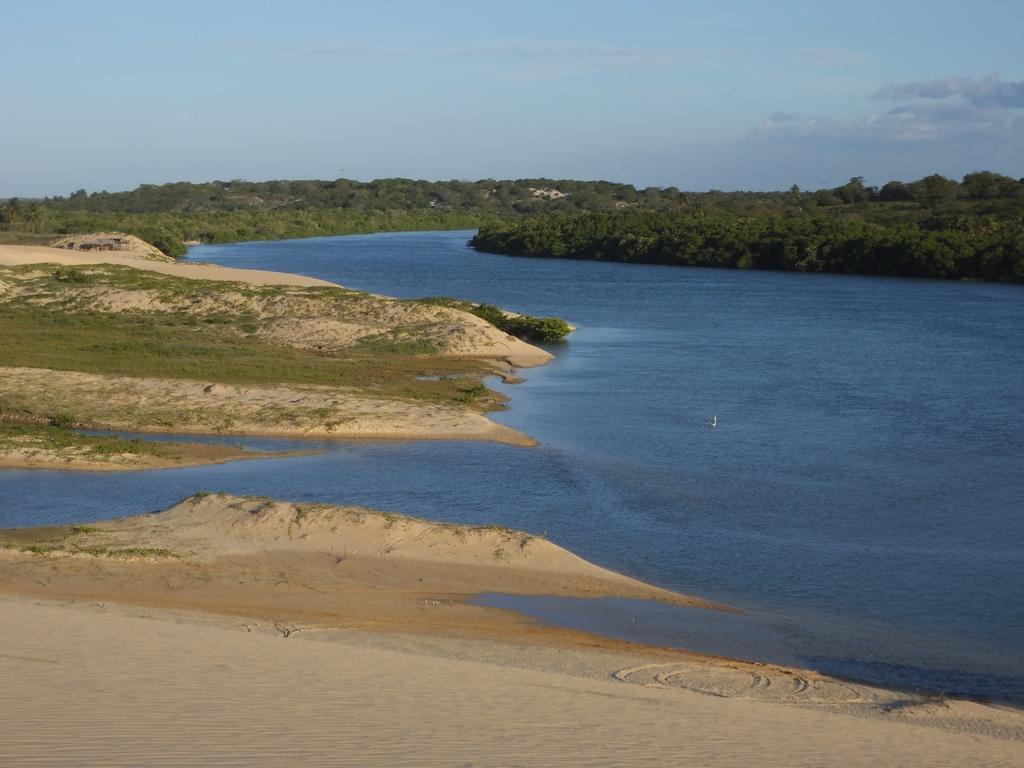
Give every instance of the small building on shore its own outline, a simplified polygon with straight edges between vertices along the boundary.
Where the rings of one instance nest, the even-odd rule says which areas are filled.
[[[66,249],[86,251],[123,251],[132,250],[131,245],[126,236],[110,235],[112,236],[85,236],[75,239],[68,239],[58,246]]]
[[[152,245],[131,234],[116,232],[99,232],[68,235],[50,243],[51,247],[87,252],[118,252],[130,257],[135,258],[163,261],[174,261]]]

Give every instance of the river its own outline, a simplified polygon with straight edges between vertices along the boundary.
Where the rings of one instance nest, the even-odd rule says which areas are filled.
[[[427,232],[198,246],[189,258],[233,266],[300,272],[360,289],[404,297],[446,295],[484,301],[520,311],[561,316],[580,326],[546,367],[524,371],[525,384],[498,386],[512,398],[510,409],[494,417],[539,439],[536,449],[474,443],[325,443],[317,456],[139,473],[0,472],[0,525],[87,521],[157,509],[199,489],[354,503],[455,522],[498,523],[543,534],[593,561],[664,586],[748,608],[749,623],[720,628],[710,619],[701,649],[802,664],[854,677],[1024,703],[1024,286],[522,259],[477,253],[464,245],[472,232]],[[639,607],[597,607],[576,624],[611,631]],[[672,644],[674,622],[654,612],[641,618],[650,638]],[[572,611],[534,604],[520,607],[570,625]]]

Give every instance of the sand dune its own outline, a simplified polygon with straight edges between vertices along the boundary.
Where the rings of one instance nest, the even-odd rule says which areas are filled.
[[[507,334],[468,312],[440,306],[416,305],[381,296],[360,294],[364,299],[345,302],[354,310],[352,318],[340,317],[337,305],[321,297],[277,295],[268,300],[244,296],[226,286],[223,295],[211,297],[179,296],[176,302],[157,290],[112,290],[97,286],[76,286],[74,291],[87,301],[91,311],[184,311],[200,313],[210,309],[248,311],[265,320],[271,307],[275,321],[261,332],[266,337],[290,346],[337,349],[349,346],[362,337],[404,326],[417,326],[417,337],[437,343],[441,356],[487,359],[506,362],[513,367],[533,367],[545,364],[554,358],[550,353]],[[290,273],[224,267],[199,263],[164,262],[119,255],[117,251],[81,252],[49,247],[0,245],[0,266],[19,266],[33,264],[88,265],[109,264],[195,280],[228,282],[251,286],[342,287],[332,282]],[[0,280],[0,295],[5,286]]]
[[[400,626],[425,620],[433,626],[458,627],[467,616],[480,618],[480,631],[489,628],[488,620],[506,612],[459,604],[452,596],[471,597],[486,591],[587,596],[597,594],[656,599],[677,604],[715,607],[711,603],[664,590],[593,565],[541,537],[496,526],[462,526],[431,522],[386,512],[313,503],[293,503],[223,494],[197,494],[160,513],[94,523],[86,528],[53,528],[0,531],[0,585],[35,593],[42,582],[46,595],[93,596],[229,612],[270,610],[274,614],[329,627],[371,623]],[[423,615],[424,599],[437,601],[427,617]],[[168,591],[167,580],[179,585]]]
[[[450,765],[769,766],[1012,766],[1024,761],[1024,715],[1019,711],[880,689],[802,671],[707,657],[547,627],[518,615],[466,603],[480,590],[573,595],[619,595],[709,605],[599,568],[541,538],[502,528],[452,526],[363,509],[200,494],[164,512],[78,527],[0,531],[0,674],[6,695],[0,698],[0,765],[271,765],[446,766]]]
[[[294,347],[317,357],[358,358],[371,371],[346,383],[233,385],[201,380],[50,369],[50,358],[43,357],[43,367],[0,367],[0,396],[7,410],[43,418],[72,413],[76,424],[124,431],[384,439],[485,440],[528,446],[537,444],[531,438],[488,419],[482,411],[498,399],[491,393],[474,404],[457,398],[459,384],[450,384],[446,399],[431,400],[429,385],[414,378],[420,364],[454,382],[464,375],[469,383],[491,372],[510,378],[514,367],[540,366],[553,358],[547,352],[508,335],[473,314],[450,307],[378,297],[298,275],[128,258],[116,252],[81,252],[29,246],[0,246],[0,265],[13,266],[39,264],[94,265],[75,281],[54,277],[56,267],[10,271],[0,275],[0,308],[9,305],[65,315],[127,314],[157,325],[171,317],[185,339],[191,327],[210,323],[244,341],[259,339],[277,348]],[[403,344],[432,350],[421,355],[405,353],[405,368],[396,367],[388,350]],[[29,461],[15,450],[0,456],[6,466],[25,466]],[[183,281],[153,276],[138,280],[134,269],[187,278]],[[100,468],[100,462],[69,464],[59,458],[49,464],[63,467]],[[36,451],[32,465],[47,464],[45,455]]]
[[[66,265],[114,264],[193,279],[240,282],[258,285],[337,286],[332,282],[294,274],[270,271],[231,268],[197,263],[165,262],[120,255],[115,251],[86,252],[39,246],[0,245],[0,266],[15,266],[40,263],[53,263]]]
[[[413,639],[396,646],[361,633],[297,633],[285,638],[273,629],[107,605],[44,603],[0,598],[0,668],[5,694],[0,700],[0,764],[7,766],[406,766],[703,766],[937,766],[1019,766],[1024,760],[1024,743],[991,735],[963,734],[903,722],[625,684],[596,670],[588,654],[562,651],[558,660],[501,644],[473,647],[446,640],[418,647]]]
[[[643,687],[618,681],[608,670],[629,660],[624,653],[522,647],[505,643],[422,638],[361,632],[282,633],[266,623],[220,620],[159,610],[98,603],[36,602],[22,598],[0,598],[0,669],[5,695],[0,698],[0,764],[7,766],[390,766],[726,766],[937,766],[1019,766],[1024,759],[1024,743],[1011,732],[956,732],[942,724],[881,715],[859,716],[700,693],[676,688]],[[994,711],[987,719],[1017,720],[1018,714]]]

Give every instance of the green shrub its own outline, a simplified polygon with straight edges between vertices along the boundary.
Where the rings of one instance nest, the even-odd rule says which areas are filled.
[[[537,317],[525,316],[507,318],[505,330],[510,334],[528,341],[555,342],[563,340],[572,330],[568,323],[564,319],[553,317]]]
[[[484,303],[477,304],[449,297],[437,296],[416,300],[420,303],[462,310],[480,317],[507,334],[529,341],[548,342],[562,341],[572,330],[571,326],[563,319],[552,317],[539,317],[528,315],[512,315],[496,306]]]
[[[478,382],[462,391],[458,399],[462,402],[467,403],[471,403],[482,397],[485,397],[490,394],[490,390],[482,383]]]
[[[85,284],[93,281],[90,275],[75,267],[59,267],[53,271],[53,279],[62,283]]]

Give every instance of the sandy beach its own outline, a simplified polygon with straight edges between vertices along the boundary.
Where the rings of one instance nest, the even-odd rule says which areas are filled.
[[[480,591],[630,596],[709,607],[708,603],[649,586],[590,564],[543,539],[504,529],[448,526],[367,510],[199,495],[165,512],[71,529],[26,529],[0,532],[0,671],[5,682],[0,758],[3,765],[239,765],[482,766],[539,765],[736,766],[1019,765],[1024,756],[1024,715],[1017,710],[880,689],[795,670],[712,658],[548,627],[518,615],[467,604]]]

